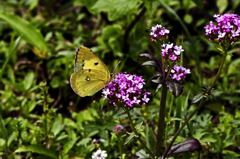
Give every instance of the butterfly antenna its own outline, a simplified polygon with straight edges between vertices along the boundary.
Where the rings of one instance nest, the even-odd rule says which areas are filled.
[[[114,75],[112,76],[114,76],[116,72],[115,72],[118,66],[121,62],[120,60],[115,67],[112,74]]]

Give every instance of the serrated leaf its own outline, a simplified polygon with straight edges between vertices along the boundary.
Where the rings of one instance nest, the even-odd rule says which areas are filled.
[[[167,81],[166,84],[169,89],[169,91],[173,94],[175,98],[179,97],[182,93],[183,91],[183,87],[179,82],[173,81]]]
[[[137,8],[138,8],[140,0],[119,0],[115,1],[109,0],[98,0],[91,9],[96,10],[98,12],[104,11],[108,13],[108,17],[110,21],[113,21],[119,18],[121,18],[128,15],[135,13]]]
[[[136,130],[139,131],[140,131],[142,126],[143,122],[142,122],[137,125],[136,126]]]
[[[21,147],[16,150],[15,149],[15,153],[27,152],[29,151],[35,153],[41,154],[52,158],[57,159],[57,155],[56,154],[53,150],[47,149],[47,148],[40,145],[31,145],[29,146],[25,146]]]
[[[202,93],[198,93],[200,94],[195,95],[192,100],[193,105],[194,104],[201,100],[204,96]]]
[[[130,134],[130,135],[126,140],[124,144],[125,146],[128,142],[132,141],[130,140],[136,136],[133,132],[131,133]]]

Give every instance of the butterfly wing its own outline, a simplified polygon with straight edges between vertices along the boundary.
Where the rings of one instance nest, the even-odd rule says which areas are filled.
[[[82,97],[87,96],[91,96],[106,86],[110,81],[111,80],[110,73],[107,67],[90,49],[83,46],[76,52],[75,63],[74,72],[72,75],[70,79],[70,83],[72,88],[75,92],[77,94]]]
[[[103,88],[110,82],[110,78],[106,78],[107,75],[106,72],[104,72],[100,70],[93,70],[89,71],[90,69],[86,70],[80,70],[77,72],[73,73],[70,80],[72,89],[73,89],[75,93],[82,97],[89,96],[91,96]]]
[[[88,69],[92,69],[106,71],[110,76],[110,73],[107,67],[104,63],[98,56],[94,54],[92,50],[86,47],[83,46],[78,49],[78,50],[75,57],[75,61],[74,72],[77,72],[79,70]]]

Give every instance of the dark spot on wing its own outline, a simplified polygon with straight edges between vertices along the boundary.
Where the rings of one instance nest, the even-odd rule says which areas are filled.
[[[82,67],[84,67],[84,64],[82,64]]]
[[[87,70],[90,72],[91,72],[91,69]]]
[[[98,65],[98,62],[93,63],[96,65]]]

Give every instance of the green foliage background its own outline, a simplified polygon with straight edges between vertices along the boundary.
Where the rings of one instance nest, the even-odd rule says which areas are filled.
[[[183,95],[171,103],[172,98],[169,93],[168,97],[166,115],[170,114],[166,120],[167,129],[166,136],[166,144],[189,112],[194,109],[195,105],[191,105],[191,100],[195,94],[201,92],[200,88],[209,85],[216,73],[221,58],[216,49],[205,36],[204,26],[208,24],[214,14],[231,12],[240,14],[240,0],[231,1],[223,0],[212,1],[194,0],[143,0],[76,0],[68,1],[60,0],[56,1],[20,0],[0,1],[0,138],[0,156],[7,158],[90,158],[92,153],[99,147],[103,150],[107,150],[109,158],[117,158],[120,154],[118,147],[123,143],[128,136],[119,137],[112,132],[113,127],[119,124],[126,126],[125,130],[130,132],[131,130],[126,119],[126,115],[101,99],[101,91],[92,97],[80,98],[72,90],[69,84],[69,78],[73,72],[74,58],[76,50],[83,45],[91,48],[107,65],[111,72],[120,60],[121,62],[116,72],[126,72],[143,76],[146,80],[146,90],[152,92],[151,103],[147,106],[140,109],[136,109],[131,112],[136,125],[144,121],[142,135],[146,137],[146,144],[153,150],[155,126],[157,122],[157,112],[160,94],[155,92],[156,86],[150,82],[155,69],[141,66],[145,59],[138,57],[142,53],[147,52],[159,57],[160,52],[155,44],[150,39],[150,30],[153,25],[160,24],[170,30],[169,39],[176,44],[183,45],[184,51],[182,65],[191,69],[191,74],[185,81]],[[240,72],[240,53],[239,46],[237,42],[229,52],[224,69],[213,93],[214,100],[208,102],[195,118],[191,121],[181,134],[177,142],[183,141],[188,137],[194,137],[200,141],[203,148],[201,158],[240,158]],[[122,158],[136,157],[135,153],[141,149],[138,142],[133,140],[123,147]],[[196,158],[196,154],[184,153],[173,157],[180,158]],[[107,141],[96,144],[91,141],[99,137]],[[168,114],[171,104],[173,109]]]

